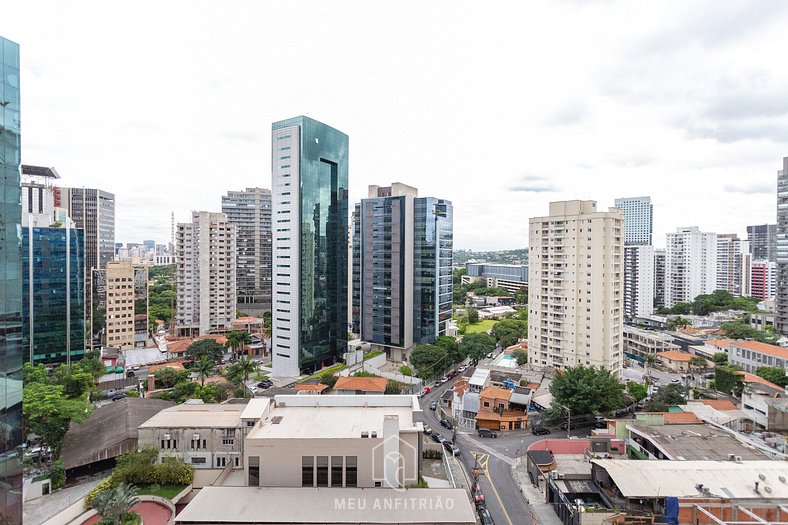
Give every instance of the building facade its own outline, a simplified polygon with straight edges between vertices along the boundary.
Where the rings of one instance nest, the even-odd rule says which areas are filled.
[[[178,223],[176,236],[177,252],[177,270],[176,277],[177,287],[176,328],[178,335],[192,337],[229,331],[236,312],[236,261],[235,225],[231,224],[225,214],[200,211],[193,211],[191,223]]]
[[[653,205],[650,197],[635,197],[633,198],[621,198],[615,199],[614,206],[622,210],[624,215],[624,240],[626,245],[652,245],[653,219]]]
[[[272,246],[271,206],[271,191],[263,188],[248,188],[244,191],[229,191],[227,195],[222,197],[222,212],[226,214],[230,222],[236,226],[236,258],[237,306],[244,314],[258,317],[271,312]]]
[[[758,368],[764,366],[779,368],[788,371],[788,349],[752,340],[731,340],[728,344],[728,360],[730,364],[736,365],[746,372],[755,374]]]
[[[666,249],[655,249],[654,252],[654,305],[657,309],[665,306],[665,273]]]
[[[76,227],[84,231],[85,241],[85,263],[87,269],[104,269],[108,261],[114,259],[115,249],[115,198],[114,194],[98,189],[76,188],[68,188],[62,187],[57,189],[56,206],[65,208],[74,222]]]
[[[24,299],[23,306],[23,337],[26,359],[34,365],[41,363],[49,365],[64,363],[69,364],[80,359],[85,353],[84,256],[84,240],[82,230],[67,227],[55,228],[28,227],[22,230],[23,282]]]
[[[21,197],[20,174],[21,159],[20,122],[20,69],[18,44],[0,37],[0,62],[3,72],[0,76],[0,99],[5,110],[0,113],[0,144],[5,152],[0,157],[0,172],[2,184],[2,197],[0,201],[0,266],[3,270],[3,277],[0,281],[0,317],[4,326],[0,333],[0,400],[0,421],[4,430],[3,438],[0,442],[0,509],[6,522],[12,525],[22,524],[22,471],[20,447],[24,438],[22,423],[22,383],[21,372],[23,360],[22,323],[23,293],[21,247]]]
[[[749,288],[749,250],[747,242],[740,240],[736,234],[717,234],[717,270],[716,289],[721,289],[738,296],[744,295]]]
[[[612,208],[606,212],[597,211],[595,201],[564,201],[551,203],[549,216],[531,218],[529,236],[529,363],[561,369],[582,365],[599,365],[618,375],[622,366],[623,344],[623,265],[624,261],[623,214],[618,208]]]
[[[777,291],[775,321],[775,327],[781,335],[788,336],[788,157],[783,157],[783,168],[778,171],[777,200],[777,251],[776,255],[777,269]]]
[[[503,264],[489,263],[467,262],[466,267],[467,273],[460,278],[463,284],[479,281],[484,281],[486,288],[503,288],[514,294],[528,289],[528,265]]]
[[[111,261],[106,264],[106,346],[119,349],[129,349],[134,348],[135,334],[135,281],[134,277],[135,269],[130,261]]]
[[[660,352],[678,350],[679,346],[673,343],[673,339],[670,335],[660,332],[640,329],[633,326],[624,326],[623,330],[624,346],[624,350],[627,356],[637,360],[642,363],[647,355],[655,355]]]
[[[303,370],[314,370],[333,363],[342,357],[347,347],[348,317],[348,137],[344,133],[312,119],[302,116],[272,123],[272,228],[276,231],[273,237],[272,360],[274,376],[295,377]]]
[[[654,266],[655,260],[654,248],[650,245],[630,245],[624,247],[624,313],[625,319],[630,320],[640,317],[645,317],[653,314],[654,302],[655,270]]]
[[[691,302],[699,295],[712,293],[715,289],[717,282],[717,237],[716,233],[701,232],[698,227],[678,227],[676,233],[667,233],[667,239],[665,267],[665,306],[669,308],[680,302]]]
[[[754,260],[751,266],[750,295],[758,298],[762,300],[770,300],[775,298],[777,291],[777,263],[772,261],[762,260]]]
[[[60,178],[55,169],[37,166],[22,165],[22,227],[32,226],[49,227],[55,222],[54,189],[52,182]]]
[[[776,262],[777,243],[777,224],[764,224],[762,225],[755,225],[747,226],[747,237],[750,247],[750,253],[754,260],[766,260],[772,262]]]

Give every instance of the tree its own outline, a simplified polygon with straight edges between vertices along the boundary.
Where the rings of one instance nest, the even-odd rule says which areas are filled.
[[[31,383],[24,386],[23,391],[23,408],[24,424],[26,433],[32,432],[41,436],[43,440],[52,450],[54,458],[59,455],[63,440],[71,421],[81,422],[88,417],[91,411],[91,406],[83,399],[70,399],[64,394],[62,385],[55,385],[43,383]]]
[[[732,339],[750,339],[769,344],[775,344],[778,338],[777,335],[771,332],[757,330],[747,323],[742,321],[734,321],[730,322],[722,323],[721,327],[726,337]]]
[[[690,322],[679,315],[678,317],[672,318],[668,320],[667,325],[668,330],[674,331],[675,330],[689,326],[690,326]]]
[[[200,381],[201,386],[205,386],[204,385],[205,378],[212,376],[216,371],[215,361],[208,356],[204,354],[195,364],[192,369],[197,374]]]
[[[236,358],[245,345],[252,343],[252,338],[248,332],[240,330],[235,330],[227,333],[227,340],[224,346],[231,349],[234,357]]]
[[[137,496],[138,492],[137,488],[132,485],[121,483],[112,490],[111,504],[109,506],[109,516],[102,515],[102,517],[115,519],[116,525],[122,525],[131,509],[140,500]]]
[[[87,399],[90,393],[95,387],[95,381],[91,372],[84,370],[77,365],[71,366],[64,364],[60,364],[55,370],[54,374],[56,382],[63,386],[63,391],[66,396],[70,398],[83,398]]]
[[[459,344],[459,348],[462,353],[470,358],[475,365],[480,360],[495,349],[496,345],[495,341],[492,336],[485,333],[466,334]]]
[[[733,395],[739,397],[743,389],[743,376],[738,367],[730,365],[717,365],[715,368],[715,386],[718,391]]]
[[[427,345],[417,345],[410,356],[410,362],[416,369],[419,377],[426,380],[439,376],[450,364],[449,355],[446,349],[442,346],[426,344]]]
[[[511,319],[507,319],[499,322],[493,326],[490,333],[503,348],[515,345],[522,338],[527,337],[528,331],[528,327],[527,322]]]
[[[684,395],[686,391],[682,385],[678,384],[669,384],[659,388],[656,393],[650,401],[646,403],[645,407],[646,411],[653,412],[664,412],[668,410],[669,406],[674,405],[679,405],[684,404],[685,400]]]
[[[526,351],[522,349],[517,349],[512,353],[512,357],[516,360],[518,366],[522,366],[527,363],[528,359],[528,355]]]
[[[213,363],[222,359],[224,347],[213,339],[204,339],[193,342],[186,350],[185,357],[187,360],[198,361],[205,357],[209,357]]]
[[[765,366],[756,367],[756,375],[764,379],[781,387],[785,387],[788,382],[784,368]]]
[[[469,324],[473,324],[479,322],[479,311],[474,308],[469,308],[466,312],[467,319]]]
[[[25,362],[22,369],[23,377],[23,382],[25,385],[33,383],[45,383],[49,382],[49,372],[43,364],[39,364],[34,366],[29,362]]]
[[[337,380],[333,373],[327,372],[320,376],[320,383],[329,386],[331,389],[336,384]]]
[[[582,365],[557,372],[550,385],[550,392],[557,404],[568,407],[573,415],[599,414],[620,408],[624,405],[624,386],[607,370],[601,367],[587,367]]]
[[[678,315],[687,315],[691,314],[692,308],[692,303],[680,302],[675,304],[670,313]]]
[[[728,357],[726,352],[717,352],[713,354],[712,359],[715,364],[727,364],[728,360]]]
[[[705,370],[707,366],[707,360],[697,355],[692,357],[688,363],[690,371],[696,369]]]
[[[646,385],[634,382],[628,382],[627,385],[627,393],[631,396],[637,401],[640,401],[646,398],[648,394],[648,388]]]
[[[242,356],[234,365],[243,378],[244,382],[248,381],[249,377],[258,370],[259,366],[253,359],[248,356]]]
[[[453,337],[447,336],[439,336],[435,341],[434,345],[444,348],[447,352],[450,363],[458,363],[462,361],[467,357],[459,348],[459,344]]]
[[[186,370],[179,370],[171,367],[159,368],[154,372],[155,384],[155,388],[173,388],[178,382],[188,381],[189,377],[189,372]]]
[[[413,371],[410,367],[406,365],[403,365],[399,367],[399,373],[404,376],[411,376],[413,375]]]

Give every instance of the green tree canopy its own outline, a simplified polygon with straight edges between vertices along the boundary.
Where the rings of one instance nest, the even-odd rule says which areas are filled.
[[[227,334],[227,341],[224,346],[231,349],[234,355],[238,355],[244,347],[244,346],[252,343],[251,335],[247,332],[242,330],[233,330]]]
[[[40,436],[43,440],[52,450],[55,457],[59,455],[63,440],[71,421],[81,422],[90,415],[92,406],[83,399],[70,399],[66,396],[62,385],[35,382],[24,385],[23,394],[23,414],[26,433],[32,432]]]
[[[224,347],[213,339],[203,339],[193,342],[187,349],[185,355],[186,359],[196,361],[200,360],[204,357],[209,357],[214,362],[215,362],[221,359],[224,353]]]
[[[732,339],[751,339],[770,344],[776,344],[778,336],[770,331],[759,331],[746,322],[742,321],[733,321],[731,322],[722,323],[721,327],[726,337]]]
[[[784,368],[765,366],[761,366],[756,368],[756,375],[781,387],[785,387],[788,382]]]
[[[439,336],[435,342],[434,345],[444,348],[447,352],[450,363],[458,363],[464,360],[467,356],[460,349],[457,340],[449,336]]]
[[[516,361],[518,366],[522,366],[527,363],[528,359],[528,354],[525,350],[517,348],[512,354],[512,356]]]
[[[502,347],[505,348],[517,344],[520,338],[527,337],[528,331],[528,326],[526,321],[511,319],[506,319],[497,323],[491,330],[491,334]]]
[[[626,389],[628,394],[633,397],[636,401],[640,401],[646,398],[648,394],[648,388],[646,385],[634,382],[629,382]]]
[[[410,361],[421,378],[427,380],[437,377],[443,373],[451,364],[447,350],[442,346],[430,344],[424,345],[417,345],[410,356]]]
[[[587,367],[582,365],[557,372],[550,385],[550,391],[556,403],[568,407],[571,411],[572,416],[579,415],[601,414],[621,408],[624,404],[624,386],[607,370],[601,367]]]
[[[715,364],[727,364],[728,360],[728,357],[726,352],[717,352],[713,354],[712,359]]]
[[[159,368],[154,372],[155,384],[155,388],[173,388],[177,383],[189,380],[189,371],[185,370],[178,370],[171,367]]]
[[[459,344],[460,351],[469,357],[475,365],[488,354],[493,351],[496,347],[495,339],[487,333],[474,333],[465,335]]]
[[[216,368],[214,359],[207,355],[203,355],[195,364],[191,369],[191,371],[195,372],[200,380],[201,386],[204,386],[205,379],[215,374],[216,372]]]
[[[668,384],[660,387],[649,402],[646,403],[645,407],[646,411],[655,412],[663,412],[668,410],[669,406],[674,405],[680,405],[685,403],[685,399],[681,394],[685,394],[686,390],[681,384]]]
[[[477,309],[473,308],[468,308],[466,311],[466,315],[468,323],[470,324],[477,323],[479,320],[479,313]]]

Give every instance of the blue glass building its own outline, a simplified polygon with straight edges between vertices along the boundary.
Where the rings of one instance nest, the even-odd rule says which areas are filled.
[[[85,352],[84,338],[85,334],[84,319],[84,234],[82,229],[70,228],[35,227],[22,229],[23,291],[23,345],[26,361],[51,365],[67,363],[81,359]]]
[[[20,241],[21,217],[19,48],[17,44],[0,37],[0,153],[0,176],[2,180],[2,194],[0,198],[0,274],[0,429],[0,514],[0,520],[8,524],[22,524],[22,483],[20,449],[23,439],[21,410],[22,406],[22,271]]]
[[[272,227],[273,231],[272,340],[273,375],[291,377],[332,364],[343,356],[347,346],[348,306],[348,136],[329,126],[303,116],[276,122],[272,126]]]

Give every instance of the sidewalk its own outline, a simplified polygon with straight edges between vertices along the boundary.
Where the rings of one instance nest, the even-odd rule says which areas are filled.
[[[528,503],[528,505],[531,509],[534,525],[564,525],[555,512],[550,504],[545,502],[543,493],[532,485],[523,466],[515,466],[512,467],[512,473],[515,480]]]
[[[102,478],[98,478],[81,484],[59,490],[49,495],[25,502],[23,513],[23,523],[26,525],[39,525],[53,517],[67,508],[82,498],[100,482]]]

